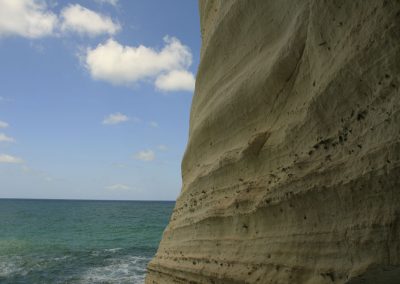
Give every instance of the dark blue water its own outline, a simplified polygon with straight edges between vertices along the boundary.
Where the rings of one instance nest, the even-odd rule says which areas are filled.
[[[0,199],[0,283],[143,283],[147,264],[154,255],[173,209],[174,202],[126,201],[83,201],[61,200],[14,200]]]

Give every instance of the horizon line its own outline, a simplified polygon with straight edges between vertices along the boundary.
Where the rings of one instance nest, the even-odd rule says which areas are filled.
[[[127,200],[121,199],[84,199],[64,198],[15,198],[9,197],[11,198],[4,197],[0,197],[0,200],[33,200],[52,201],[116,201],[135,202],[176,202],[176,200],[139,200],[125,199]]]

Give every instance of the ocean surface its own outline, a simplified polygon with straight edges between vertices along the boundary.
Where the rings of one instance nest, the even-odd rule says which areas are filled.
[[[22,200],[0,199],[0,283],[135,283],[144,283],[146,265],[156,252],[158,245],[173,209],[174,202],[130,201],[90,201],[56,200]]]

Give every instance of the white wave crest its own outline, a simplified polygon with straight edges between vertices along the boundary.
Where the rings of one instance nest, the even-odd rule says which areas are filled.
[[[96,283],[117,283],[121,284],[125,283],[140,284],[144,283],[146,268],[149,258],[133,256],[124,256],[126,257],[108,259],[106,265],[99,267],[93,267],[86,271],[84,275],[82,275],[80,282],[81,284]]]
[[[10,258],[0,257],[0,277],[8,277],[14,274],[20,274],[24,272],[24,269],[21,262],[21,259],[16,257]]]

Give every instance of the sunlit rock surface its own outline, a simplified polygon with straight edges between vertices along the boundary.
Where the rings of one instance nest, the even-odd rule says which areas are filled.
[[[349,1],[226,0],[222,1],[200,0],[202,42],[201,59],[191,113],[189,141],[182,165],[183,188],[157,254],[148,267],[147,283],[400,283],[400,48],[400,1],[361,0]]]

